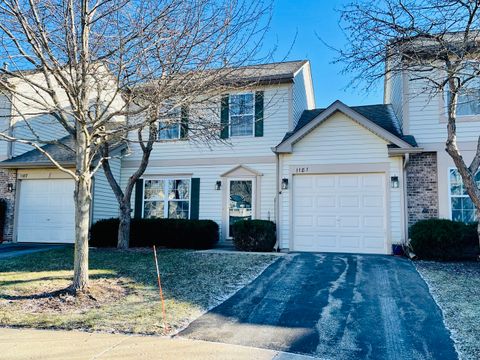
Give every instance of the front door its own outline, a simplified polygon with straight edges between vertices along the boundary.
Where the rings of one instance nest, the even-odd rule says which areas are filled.
[[[243,220],[251,220],[253,216],[253,180],[241,180],[229,180],[228,193],[228,238],[232,237],[232,226],[236,221]]]

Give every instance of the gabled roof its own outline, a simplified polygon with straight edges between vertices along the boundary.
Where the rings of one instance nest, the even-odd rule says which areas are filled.
[[[409,135],[403,135],[400,124],[393,111],[391,105],[385,104],[358,106],[349,107],[341,102],[337,100],[327,108],[309,110],[305,110],[302,114],[296,126],[293,131],[287,133],[281,143],[274,149],[279,152],[289,152],[293,144],[299,140],[318,125],[332,115],[335,111],[340,111],[370,130],[399,148],[405,148],[416,147],[417,145],[414,137]]]

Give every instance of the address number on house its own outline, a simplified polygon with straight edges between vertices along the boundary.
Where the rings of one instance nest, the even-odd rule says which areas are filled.
[[[308,173],[310,169],[308,168],[310,167],[297,167],[296,169],[295,167],[295,172],[298,173]]]

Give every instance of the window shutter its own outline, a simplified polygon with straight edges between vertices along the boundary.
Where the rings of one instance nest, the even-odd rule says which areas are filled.
[[[263,130],[264,124],[264,92],[262,91],[257,91],[255,94],[255,137],[262,137],[264,132],[264,128]]]
[[[139,178],[136,182],[135,193],[135,197],[134,218],[138,219],[142,218],[143,197],[144,185],[144,180]]]
[[[180,133],[180,138],[183,139],[187,139],[188,137],[188,130],[189,114],[188,107],[186,106],[182,106],[181,109],[181,114]]]
[[[190,202],[191,200],[190,209],[190,219],[194,220],[198,220],[199,218],[200,186],[200,178],[192,178],[191,181],[191,187]]]
[[[229,136],[229,95],[223,95],[221,101],[221,133],[220,135],[221,139],[227,139]]]

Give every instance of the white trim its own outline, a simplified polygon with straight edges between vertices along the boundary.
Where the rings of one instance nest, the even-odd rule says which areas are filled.
[[[238,170],[241,169],[243,169],[252,174],[250,175],[253,176],[263,176],[263,174],[259,172],[244,165],[240,164],[241,165],[238,165],[224,173],[219,176],[222,177],[226,177]]]
[[[143,177],[142,202],[141,217],[143,220],[144,216],[145,192],[145,181],[149,181],[162,180],[164,181],[164,199],[162,200],[147,200],[150,201],[164,201],[164,219],[169,219],[168,214],[168,203],[171,201],[176,202],[168,198],[168,191],[165,191],[168,187],[167,186],[168,182],[164,180],[173,180],[173,181],[180,180],[189,180],[189,195],[188,200],[189,206],[187,219],[190,219],[191,213],[191,199],[192,181],[192,177],[175,177],[159,176],[155,177],[151,176],[148,176],[144,178]],[[188,201],[185,199],[178,199],[177,201]]]

